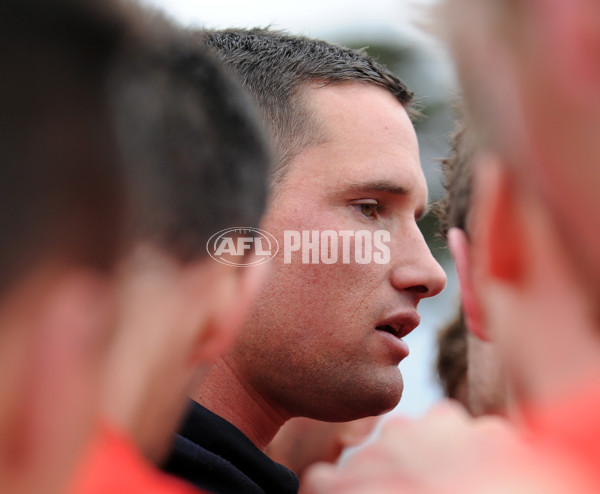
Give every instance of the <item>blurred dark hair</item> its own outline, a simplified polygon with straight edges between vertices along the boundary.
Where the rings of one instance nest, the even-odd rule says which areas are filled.
[[[477,138],[473,129],[469,127],[465,116],[460,116],[455,125],[455,129],[450,140],[450,152],[447,158],[441,160],[442,169],[444,176],[443,184],[447,194],[435,204],[433,210],[439,220],[439,232],[445,239],[450,228],[457,227],[468,233],[467,220],[471,199],[473,160],[477,151]]]
[[[46,260],[53,259],[85,264],[102,270],[110,267],[116,256],[119,239],[119,218],[121,211],[119,175],[113,136],[109,123],[106,95],[106,79],[125,30],[117,13],[101,2],[78,0],[3,0],[0,6],[0,234],[0,290],[6,289],[11,283]]]
[[[144,240],[154,243],[181,261],[189,261],[206,255],[206,242],[212,234],[227,227],[257,225],[264,209],[269,163],[269,150],[249,98],[209,55],[208,50],[163,19],[153,18],[148,28],[153,32],[139,53],[132,52],[123,62],[112,83],[113,103],[120,143],[128,178],[130,202],[129,233],[132,244]]]
[[[230,29],[221,31],[205,30],[196,32],[196,36],[214,50],[218,60],[225,64],[249,92],[257,103],[274,144],[275,156],[273,175],[274,180],[280,179],[285,172],[285,166],[295,155],[319,139],[318,122],[313,122],[303,99],[302,89],[312,82],[321,82],[325,85],[346,82],[355,82],[376,85],[388,90],[402,105],[409,109],[413,94],[395,74],[375,61],[363,51],[350,49],[323,41],[267,29]]]
[[[460,400],[460,388],[461,384],[466,385],[466,381],[468,369],[467,348],[467,333],[463,317],[462,312],[442,329],[438,334],[438,354],[436,362],[436,369],[446,397]]]

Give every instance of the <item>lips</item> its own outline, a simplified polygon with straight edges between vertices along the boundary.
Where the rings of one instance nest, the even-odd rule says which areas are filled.
[[[415,311],[409,311],[395,314],[383,320],[376,326],[376,330],[388,333],[400,339],[407,335],[419,325],[420,321],[420,315]]]

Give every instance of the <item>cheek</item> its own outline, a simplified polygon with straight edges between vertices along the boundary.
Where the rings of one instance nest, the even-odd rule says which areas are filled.
[[[316,265],[276,265],[274,275],[268,284],[261,299],[263,317],[270,317],[278,331],[285,331],[291,337],[303,340],[310,339],[327,339],[339,337],[341,328],[349,332],[355,327],[363,327],[366,323],[371,324],[370,316],[378,306],[379,292],[381,273],[374,272],[367,266],[354,264]]]
[[[269,217],[264,223],[264,229],[275,236],[279,244],[279,253],[273,260],[269,275],[260,298],[260,317],[276,318],[287,326],[306,329],[325,320],[347,326],[366,317],[364,311],[373,305],[377,306],[376,299],[384,287],[389,274],[390,264],[377,264],[373,262],[362,264],[356,263],[356,244],[354,236],[346,240],[338,233],[345,230],[353,232],[367,227],[354,221],[350,211],[345,212],[344,208],[316,210],[289,208]],[[315,245],[313,231],[318,231],[316,248],[308,248],[303,238],[303,231],[310,232],[308,239]],[[284,230],[297,232],[293,250],[289,249],[291,241],[284,236]],[[323,238],[324,231],[331,232]],[[324,239],[327,245],[322,250]],[[347,223],[342,222],[347,217]],[[286,250],[289,254],[286,260]],[[336,241],[331,240],[335,235]]]

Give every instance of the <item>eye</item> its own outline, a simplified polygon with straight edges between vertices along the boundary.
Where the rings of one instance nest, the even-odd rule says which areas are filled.
[[[375,200],[368,200],[353,204],[353,206],[359,209],[360,213],[364,216],[370,219],[378,219],[382,209],[382,206]]]

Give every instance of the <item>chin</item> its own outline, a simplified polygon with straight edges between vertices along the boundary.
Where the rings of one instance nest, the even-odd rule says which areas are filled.
[[[394,409],[400,401],[403,391],[403,382],[401,376],[385,383],[380,382],[371,386],[370,388],[359,395],[355,394],[352,401],[352,405],[347,405],[352,407],[352,417],[344,420],[352,420],[364,417],[381,415]]]
[[[388,393],[385,397],[384,396],[379,404],[379,411],[373,415],[380,415],[388,412],[394,409],[399,403],[401,399],[403,391],[403,385],[400,385],[398,389],[396,389],[392,392]]]
[[[378,410],[371,415],[379,415],[390,411],[396,407],[400,401],[403,393],[404,386],[402,376],[398,370],[395,371],[393,379],[383,382],[373,391],[377,391],[372,398],[372,406]]]

